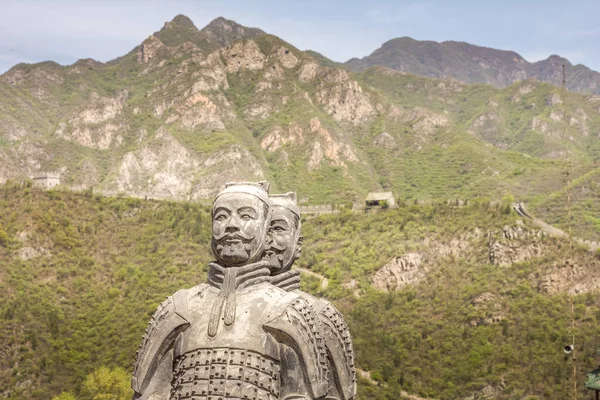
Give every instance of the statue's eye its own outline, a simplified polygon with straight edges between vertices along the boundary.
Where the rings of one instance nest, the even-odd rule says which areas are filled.
[[[249,214],[244,214],[246,213],[240,215],[241,219],[245,220],[249,220],[253,219],[251,215]]]
[[[227,218],[228,217],[224,214],[220,214],[215,217],[216,222],[217,221],[221,221],[219,222],[226,220]]]
[[[275,227],[271,227],[271,230],[275,232],[282,232],[286,230],[282,227],[280,226],[273,226]]]

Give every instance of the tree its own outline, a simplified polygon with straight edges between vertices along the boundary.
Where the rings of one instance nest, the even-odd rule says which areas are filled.
[[[84,382],[84,393],[86,397],[92,400],[118,400],[131,399],[133,395],[130,385],[130,375],[122,368],[117,367],[113,369],[105,367],[101,367],[87,376]]]
[[[53,397],[52,400],[76,400],[76,397],[72,394],[68,392],[63,392],[57,396]]]

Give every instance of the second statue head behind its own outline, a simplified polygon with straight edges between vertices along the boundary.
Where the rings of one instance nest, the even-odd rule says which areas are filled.
[[[300,211],[297,205],[296,196],[295,192],[290,192],[283,194],[274,194],[270,196],[271,212],[271,218],[268,236],[268,247],[266,253],[266,258],[273,275],[276,275],[290,270],[293,264],[300,256],[302,251],[303,239],[301,235],[301,230]]]

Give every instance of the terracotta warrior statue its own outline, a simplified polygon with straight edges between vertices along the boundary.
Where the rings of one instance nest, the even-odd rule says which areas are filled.
[[[291,192],[284,194],[274,194],[270,196],[271,212],[271,220],[266,255],[272,275],[271,283],[287,291],[298,294],[309,303],[317,314],[324,336],[327,352],[329,376],[329,386],[326,399],[344,400],[353,398],[356,393],[356,383],[353,347],[348,328],[341,314],[331,303],[323,299],[319,299],[299,290],[300,279],[298,270],[290,270],[293,264],[301,255],[303,240],[301,229],[300,211],[297,205],[295,193]],[[288,364],[296,362],[297,355],[290,351],[283,352],[284,363]]]
[[[149,325],[138,353],[132,380],[134,399],[288,399],[327,399],[329,388],[328,356],[324,341],[332,341],[331,337],[323,338],[320,321],[306,297],[293,291],[287,291],[272,284],[267,261],[263,259],[268,231],[271,224],[271,212],[268,194],[268,182],[229,184],[215,198],[212,208],[212,248],[216,261],[209,263],[208,282],[176,292],[159,306]],[[347,330],[340,331],[337,326],[332,328],[338,335],[347,335]],[[335,311],[330,311],[331,323],[335,324]],[[348,354],[344,348],[342,358]]]

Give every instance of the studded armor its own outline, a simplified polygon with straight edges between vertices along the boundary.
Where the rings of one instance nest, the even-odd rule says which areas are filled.
[[[311,399],[321,398],[326,394],[328,386],[328,365],[325,343],[317,317],[311,305],[298,294],[287,292],[267,282],[260,282],[237,290],[234,296],[223,296],[221,288],[210,284],[203,284],[191,289],[178,292],[176,297],[167,299],[154,316],[139,352],[134,372],[133,385],[136,399],[196,399],[200,400],[219,399],[256,399],[302,398]],[[282,354],[289,352],[297,356],[298,363],[282,365]],[[284,386],[298,389],[289,397],[281,393]],[[226,318],[227,310],[233,310],[229,323]]]
[[[213,348],[211,349],[200,349],[184,354],[175,361],[173,382],[170,396],[171,400],[188,399],[208,400],[210,398],[232,398],[266,400],[279,399],[279,378],[280,364],[278,360],[265,356],[253,351],[234,348]]]
[[[326,399],[345,400],[351,399],[356,395],[357,389],[356,371],[354,359],[354,354],[352,340],[348,327],[341,313],[327,300],[314,297],[307,293],[300,290],[293,290],[293,292],[298,294],[310,304],[318,318],[324,339],[324,343],[328,354],[328,365],[330,370],[329,389]]]

